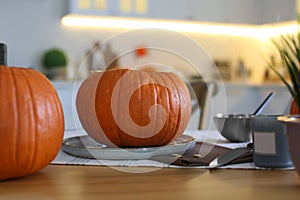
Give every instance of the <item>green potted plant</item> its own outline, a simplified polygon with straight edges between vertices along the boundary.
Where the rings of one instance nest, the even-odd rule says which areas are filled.
[[[47,75],[49,79],[66,79],[67,66],[68,62],[67,57],[64,51],[58,48],[54,48],[47,50],[43,55],[42,61],[43,67],[44,67],[46,71],[46,75]]]
[[[290,108],[290,114],[300,114],[299,110],[300,106],[300,69],[299,71],[300,63],[300,33],[299,31],[295,34],[285,35],[281,35],[278,40],[273,39],[272,41],[276,48],[279,54],[283,64],[286,68],[288,73],[288,78],[286,78],[281,74],[279,72],[271,62],[268,62],[268,65],[280,79],[287,87],[293,99]]]

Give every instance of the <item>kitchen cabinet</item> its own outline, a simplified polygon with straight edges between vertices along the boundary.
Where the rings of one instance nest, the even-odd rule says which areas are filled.
[[[296,19],[296,9],[295,11],[296,4],[296,0],[284,0],[286,1],[278,0],[220,0],[188,0],[184,2],[188,5],[185,7],[187,14],[184,19],[199,21],[216,22],[225,23],[248,24],[261,24],[270,23],[293,20]]]
[[[186,18],[187,14],[187,7],[189,0],[181,1],[183,0],[171,0],[173,1],[167,0],[148,0],[148,8],[147,17],[151,18],[162,19],[168,19],[183,20]]]
[[[261,24],[272,23],[280,22],[285,21],[296,20],[296,1],[298,0],[263,0],[263,2],[259,8],[259,12],[261,13]]]
[[[139,17],[143,17],[141,18],[149,17],[147,10],[148,4],[147,5],[148,0],[142,0],[138,1],[134,0],[72,0],[68,1],[68,10],[67,14],[89,15],[102,16],[116,16]]]
[[[260,23],[259,12],[258,6],[263,2],[254,0],[251,1],[247,0],[209,0],[211,1],[203,0],[191,0],[186,2],[188,5],[187,10],[188,10],[187,14],[186,19],[197,21],[217,22],[224,23],[252,24],[256,24]]]
[[[144,18],[164,19],[187,20],[206,22],[233,23],[242,24],[262,24],[293,20],[296,18],[295,10],[296,0],[225,0],[157,0],[73,0],[69,2],[69,14],[93,15],[102,16],[120,16]]]

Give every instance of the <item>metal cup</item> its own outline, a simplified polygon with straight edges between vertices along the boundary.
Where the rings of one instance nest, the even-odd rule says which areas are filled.
[[[251,115],[245,114],[220,114],[220,113],[213,116],[214,122],[218,131],[220,132],[223,137],[232,142],[247,142],[251,140],[251,122],[250,124],[251,119]]]

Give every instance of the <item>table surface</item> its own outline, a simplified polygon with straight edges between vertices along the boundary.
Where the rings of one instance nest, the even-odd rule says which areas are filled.
[[[17,199],[25,199],[36,200],[49,199],[73,200],[82,199],[86,200],[93,199],[140,199],[144,200],[151,199],[212,199],[269,199],[273,200],[278,199],[300,199],[300,179],[294,170],[281,171],[279,170],[248,170],[216,169],[212,170],[204,169],[168,168],[162,168],[146,173],[130,173],[104,166],[85,166],[63,165],[50,165],[37,173],[27,177],[0,182],[0,199],[6,200]],[[142,168],[150,171],[153,169]]]

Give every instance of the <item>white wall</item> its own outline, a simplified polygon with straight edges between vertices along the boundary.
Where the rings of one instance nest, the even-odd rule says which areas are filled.
[[[60,19],[66,11],[66,0],[0,0],[0,42],[5,42],[8,46],[8,64],[17,66],[32,67],[37,69],[41,69],[40,61],[42,53],[46,50],[52,47],[59,47],[66,50],[74,68],[79,66],[88,49],[90,49],[95,41],[103,41],[112,36],[121,33],[121,30],[83,28],[65,27],[61,24]],[[268,56],[272,50],[269,42],[264,42],[257,39],[240,37],[218,36],[197,34],[185,35],[194,40],[205,49],[212,58],[217,59],[226,59],[230,61],[233,66],[236,66],[239,56],[244,59],[247,67],[251,68],[252,72],[252,78],[249,82],[258,83],[262,82],[265,63],[263,56]],[[125,46],[132,48],[145,43],[144,37],[138,37],[112,44],[112,49],[118,52]],[[191,73],[184,64],[171,58],[165,57],[164,62],[181,69],[184,73]],[[197,57],[197,52],[192,48],[187,48],[183,45],[179,45],[179,49],[183,49],[187,55],[192,55]],[[170,38],[168,42],[172,44],[176,44],[176,39]],[[204,68],[209,71],[211,66],[200,63]],[[144,62],[141,60],[134,60],[138,62]]]

